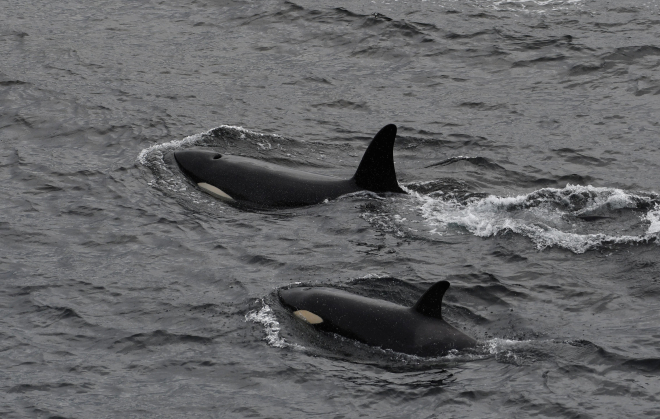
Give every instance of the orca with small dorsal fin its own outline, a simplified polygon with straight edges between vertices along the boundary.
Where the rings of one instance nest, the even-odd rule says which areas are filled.
[[[453,350],[459,350],[476,347],[477,341],[448,324],[442,317],[441,311],[443,297],[450,285],[448,281],[440,281],[429,288],[421,297],[413,307],[406,307],[386,301],[359,296],[342,290],[323,287],[297,287],[278,290],[279,298],[284,306],[292,310],[297,317],[319,329],[341,335],[369,345],[408,354],[426,357],[444,355]]]
[[[174,157],[182,171],[189,177],[204,191],[218,198],[228,201],[234,201],[269,207],[292,207],[316,204],[349,193],[365,190],[376,192],[386,192],[405,193],[398,184],[393,161],[393,147],[397,130],[396,125],[390,124],[381,129],[372,140],[365,153],[354,176],[349,180],[306,172],[250,158],[230,155],[222,155],[213,151],[193,150],[182,150],[174,152]]]

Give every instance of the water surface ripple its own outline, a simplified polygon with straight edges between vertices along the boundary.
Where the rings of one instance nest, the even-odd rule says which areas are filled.
[[[307,418],[312,416],[337,418],[660,417],[660,246],[660,125],[660,5],[657,1],[507,0],[244,1],[232,0],[37,2],[7,0],[0,15],[0,192],[1,365],[0,416],[10,418]],[[399,125],[394,164],[407,195],[352,194],[317,206],[291,209],[248,211],[211,198],[181,176],[171,152],[191,146],[251,157],[327,175],[351,177],[371,137],[388,122]],[[444,313],[449,322],[479,340],[478,349],[436,358],[419,358],[371,347],[334,335],[318,333],[295,320],[278,302],[277,289],[297,284],[329,286],[409,306],[438,279],[451,281]]]

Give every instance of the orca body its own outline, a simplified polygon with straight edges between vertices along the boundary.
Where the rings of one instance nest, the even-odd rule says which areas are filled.
[[[390,124],[380,130],[369,145],[354,176],[348,180],[306,172],[246,157],[223,155],[213,151],[191,150],[175,151],[174,156],[181,170],[206,192],[224,200],[242,202],[264,207],[291,207],[317,204],[350,193],[365,190],[376,192],[388,192],[405,193],[398,185],[393,160],[393,146],[397,130],[396,125]]]
[[[425,357],[446,355],[450,350],[460,350],[477,346],[477,342],[444,321],[441,315],[442,298],[450,285],[448,281],[441,281],[430,287],[413,307],[406,307],[389,302],[360,296],[336,289],[317,287],[299,287],[279,290],[279,297],[284,306],[292,310],[297,317],[319,329],[354,339],[366,344],[403,353]]]

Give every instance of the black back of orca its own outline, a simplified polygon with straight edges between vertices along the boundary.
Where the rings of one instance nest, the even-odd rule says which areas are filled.
[[[298,287],[279,290],[279,297],[284,306],[290,309],[299,317],[322,330],[339,334],[373,346],[418,356],[441,356],[452,350],[458,350],[475,347],[476,341],[458,330],[443,320],[441,313],[442,298],[449,287],[449,282],[441,281],[429,288],[413,307],[405,307],[389,302],[360,296],[336,289],[319,287]]]
[[[269,207],[290,207],[316,204],[349,193],[365,190],[376,192],[387,192],[406,193],[398,186],[393,159],[393,147],[397,130],[396,125],[390,124],[380,130],[369,145],[354,176],[348,180],[306,172],[245,157],[220,154],[212,151],[192,150],[183,150],[173,153],[181,170],[204,190],[219,198]]]

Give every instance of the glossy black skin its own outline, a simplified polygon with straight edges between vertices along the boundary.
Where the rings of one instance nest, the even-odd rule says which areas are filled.
[[[382,128],[370,143],[353,177],[349,179],[343,179],[306,172],[250,158],[230,155],[222,155],[216,152],[204,150],[183,150],[174,152],[174,157],[182,171],[196,183],[203,182],[217,187],[237,202],[264,207],[291,207],[317,204],[350,193],[365,190],[376,192],[386,192],[405,193],[398,185],[393,159],[393,147],[397,130],[395,125],[391,124]]]
[[[221,155],[217,152],[197,150],[176,151],[175,158],[182,169],[194,182],[205,182],[217,187],[237,201],[244,201],[271,207],[290,207],[316,204],[346,194],[362,190],[353,179],[343,179],[306,172],[250,158],[231,155]]]
[[[460,350],[476,346],[476,341],[458,330],[441,319],[424,315],[412,308],[405,307],[390,302],[360,296],[336,289],[317,287],[298,287],[279,290],[279,297],[284,306],[294,311],[307,310],[323,318],[323,323],[313,326],[322,330],[339,334],[366,344],[403,353],[425,357],[441,356],[446,354],[451,350]]]

